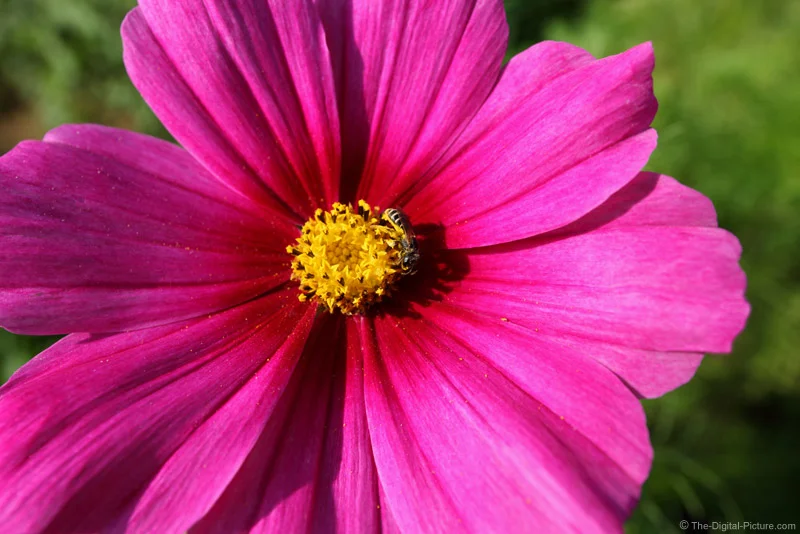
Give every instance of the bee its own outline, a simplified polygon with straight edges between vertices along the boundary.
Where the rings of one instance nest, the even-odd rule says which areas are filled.
[[[391,224],[398,230],[402,232],[402,236],[400,240],[401,254],[401,268],[404,275],[414,275],[417,271],[417,267],[420,257],[418,244],[413,230],[406,214],[396,208],[390,208],[385,210],[384,214]]]

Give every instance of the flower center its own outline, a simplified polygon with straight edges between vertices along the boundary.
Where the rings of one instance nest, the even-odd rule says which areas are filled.
[[[336,202],[329,211],[317,209],[313,217],[305,223],[295,243],[287,247],[287,252],[293,255],[291,279],[300,282],[300,301],[314,300],[331,312],[337,309],[348,315],[364,313],[368,308],[390,294],[396,283],[403,275],[414,273],[419,255],[415,238],[404,214],[396,209],[389,209],[381,215],[378,206],[374,208],[360,199],[356,208]]]

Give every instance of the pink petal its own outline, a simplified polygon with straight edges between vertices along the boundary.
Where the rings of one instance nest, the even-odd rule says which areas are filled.
[[[468,346],[474,352],[484,355],[486,360],[550,410],[569,421],[572,427],[640,484],[646,479],[652,458],[644,416],[639,403],[624,384],[605,367],[585,358],[584,347],[575,348],[562,340],[535,335],[529,330],[504,321],[489,321],[482,315],[446,305],[438,305],[420,312],[423,318]]]
[[[379,485],[370,440],[365,408],[364,389],[364,364],[357,326],[354,321],[347,320],[346,325],[346,356],[339,361],[335,370],[325,449],[323,456],[315,504],[313,532],[355,532],[360,533],[387,532],[387,524],[381,520],[378,493]]]
[[[535,332],[536,337],[583,353],[612,369],[642,396],[658,396],[688,381],[700,363],[702,352],[729,352],[734,338],[742,330],[749,308],[744,299],[745,278],[738,264],[740,249],[737,238],[715,227],[715,213],[708,199],[668,177],[644,172],[597,210],[548,237],[468,252],[448,252],[451,263],[469,264],[462,280],[453,282],[446,297],[449,304],[483,313],[490,324],[505,320]],[[680,223],[697,226],[669,226]]]
[[[658,106],[653,95],[651,73],[654,62],[651,45],[644,44],[619,55],[586,64],[586,58],[580,55],[566,66],[569,72],[553,78],[553,66],[533,67],[538,54],[530,54],[511,64],[484,108],[442,161],[443,166],[401,200],[415,225],[437,225],[444,228],[448,248],[467,248],[507,242],[559,228],[579,218],[601,204],[640,172],[655,146],[655,133],[648,128]],[[533,87],[516,105],[509,105],[509,91],[514,97],[521,92],[517,85],[521,76],[517,69],[531,70],[530,82]],[[550,81],[542,84],[542,76]]]
[[[285,218],[252,203],[213,179],[180,148],[145,136],[96,126],[67,126],[48,134],[46,142],[24,142],[0,160],[0,180],[5,193],[0,199],[0,233],[4,242],[4,253],[0,261],[0,325],[19,333],[46,334],[77,332],[109,332],[162,324],[216,311],[254,297],[285,281],[289,272],[284,248],[297,230]]]
[[[424,170],[423,176],[406,174],[399,177],[389,185],[376,202],[380,205],[390,206],[405,203],[421,186],[424,181],[419,179],[436,175],[458,151],[464,149],[464,144],[470,141],[469,132],[474,132],[478,126],[484,130],[494,129],[501,125],[512,111],[518,108],[521,102],[532,97],[544,87],[558,78],[584,65],[591,63],[594,59],[588,52],[576,46],[566,43],[546,41],[537,44],[512,58],[503,71],[499,81],[488,100],[483,103],[477,115],[465,132],[446,153],[448,157],[434,162],[433,167]]]
[[[549,335],[567,335],[652,350],[728,352],[735,336],[743,326],[746,310],[743,294],[745,279],[738,265],[740,247],[735,237],[725,231],[713,228],[679,227],[634,227],[623,229],[602,230],[558,240],[489,248],[468,256],[470,273],[451,294],[455,302],[499,316],[520,318],[520,323]]]
[[[544,354],[530,349],[530,335],[513,331],[502,337],[473,320],[446,325],[447,317],[428,315],[421,320],[384,318],[363,321],[367,412],[377,468],[387,507],[402,531],[438,531],[513,532],[523,529],[539,532],[617,532],[637,500],[640,486],[648,471],[651,455],[643,413],[636,398],[610,371],[560,351]],[[487,358],[496,350],[509,368],[499,368]],[[432,327],[431,319],[446,329]]]
[[[496,82],[507,43],[507,28],[502,0],[452,0],[445,2],[431,2],[422,0],[316,0],[323,18],[337,82],[345,159],[343,198],[351,201],[358,185],[358,198],[377,199],[398,176],[418,173],[437,159],[478,110]]]
[[[699,192],[681,184],[672,177],[649,172],[643,172],[599,207],[573,223],[555,231],[550,235],[574,235],[584,233],[602,227],[606,229],[635,226],[688,226],[717,227],[717,218],[712,202]]]
[[[340,164],[339,127],[332,73],[322,25],[310,0],[291,2],[245,0],[236,2],[192,0],[182,2],[144,0],[127,17],[122,27],[127,70],[140,92],[174,137],[221,179],[234,188],[256,198],[278,200],[303,219],[317,206],[324,206],[337,199]]]
[[[576,338],[568,339],[560,338],[561,344],[595,360],[617,374],[637,395],[647,398],[657,398],[689,382],[695,374],[703,359],[703,353],[672,351],[654,351]]]
[[[0,451],[0,521],[24,532],[47,529],[58,532],[108,531],[156,524],[159,531],[184,531],[207,510],[242,463],[274,411],[296,365],[316,311],[291,300],[286,290],[205,319],[111,336],[71,335],[23,367],[0,392],[0,439],[5,444]]]
[[[359,345],[352,324],[348,324],[346,333],[342,330],[340,317],[328,317],[325,328],[307,348],[302,370],[298,370],[291,394],[287,393],[279,416],[274,417],[238,474],[212,510],[192,531],[200,533],[211,532],[225,534],[241,532],[379,532],[378,488],[364,411],[363,366]]]

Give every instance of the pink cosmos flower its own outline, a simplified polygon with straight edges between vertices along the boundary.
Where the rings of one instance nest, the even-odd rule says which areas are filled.
[[[705,352],[728,352],[748,313],[737,239],[718,227],[709,199],[663,175],[641,172],[656,143],[649,43],[600,61],[568,43],[543,42],[502,65],[508,34],[501,0],[259,0],[142,0],[123,23],[125,61],[133,83],[183,148],[135,133],[92,125],[59,127],[39,142],[23,142],[0,160],[0,237],[0,325],[21,334],[71,334],[19,370],[0,392],[0,525],[15,532],[519,532],[616,532],[636,503],[653,457],[639,397],[656,397],[690,380]],[[360,213],[357,201],[402,209],[414,230]],[[348,292],[365,273],[378,278],[369,307]],[[398,262],[412,251],[411,230],[419,239],[418,274],[403,276]],[[329,261],[336,245],[348,254],[377,247],[359,266]],[[324,213],[337,201],[354,204],[340,224]],[[370,234],[373,245],[353,248],[348,224]],[[331,274],[342,275],[341,294],[325,297]]]

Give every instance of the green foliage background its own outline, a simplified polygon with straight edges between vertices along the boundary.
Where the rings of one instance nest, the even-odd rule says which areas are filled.
[[[657,57],[655,85],[661,107],[656,122],[661,141],[649,167],[676,177],[709,196],[717,206],[720,224],[740,237],[744,248],[742,263],[748,275],[751,317],[731,356],[709,356],[692,383],[660,399],[646,402],[656,454],[652,474],[644,489],[643,501],[628,526],[629,533],[678,532],[678,520],[798,522],[796,490],[800,463],[800,149],[800,2],[789,0],[506,0],[514,53],[541,39],[565,40],[583,46],[598,56],[614,54],[645,40],[653,40]],[[38,138],[49,128],[64,122],[99,122],[167,136],[128,81],[122,66],[118,27],[133,0],[0,0],[0,152],[24,138]],[[0,329],[0,377],[3,381],[21,364],[53,340],[10,335]]]

